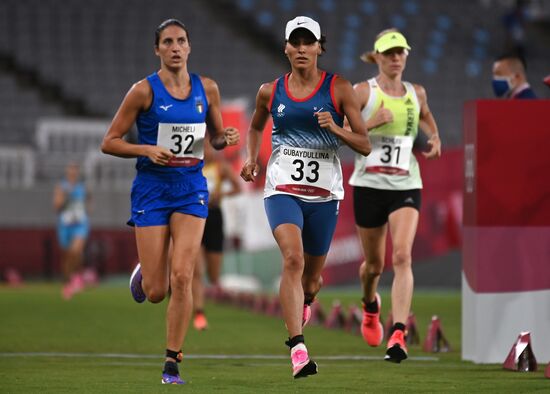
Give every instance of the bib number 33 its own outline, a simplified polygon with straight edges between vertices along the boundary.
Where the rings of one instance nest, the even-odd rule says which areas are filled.
[[[278,172],[277,187],[278,190],[290,192],[293,194],[308,195],[325,195],[330,192],[332,181],[333,170],[334,152],[330,151],[300,148],[282,146],[278,164],[280,168]]]

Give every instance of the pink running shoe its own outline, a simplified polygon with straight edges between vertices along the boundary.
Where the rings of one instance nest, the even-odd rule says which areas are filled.
[[[208,322],[204,313],[197,313],[194,318],[193,323],[195,329],[199,331],[203,331],[207,329],[208,329]]]
[[[302,327],[305,327],[308,323],[310,320],[312,316],[312,312],[311,307],[310,305],[304,304],[303,310]]]
[[[84,283],[81,274],[75,274],[71,276],[70,281],[63,286],[62,291],[62,295],[65,300],[71,299],[75,294],[80,292],[84,290]]]
[[[388,341],[386,353],[384,360],[392,362],[399,363],[404,360],[408,357],[408,353],[406,345],[405,334],[402,330],[395,330],[392,335]]]
[[[71,280],[71,284],[73,288],[74,293],[76,293],[80,292],[84,290],[85,285],[82,274],[76,274],[72,276]]]
[[[363,317],[361,327],[361,333],[363,337],[367,344],[373,347],[377,347],[382,343],[384,331],[383,326],[380,321],[380,317],[381,299],[378,293],[376,293],[376,301],[378,305],[378,313],[370,313],[365,310],[365,306],[363,303]]]
[[[306,347],[304,343],[300,343],[291,349],[291,359],[293,372],[293,376],[295,379],[309,376],[317,373],[317,365],[314,361],[309,359],[308,352]]]
[[[70,282],[68,283],[66,283],[62,288],[62,297],[66,300],[67,300],[71,299],[74,294],[73,288]]]

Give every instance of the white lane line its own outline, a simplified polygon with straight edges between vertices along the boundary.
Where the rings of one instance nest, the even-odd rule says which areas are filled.
[[[84,358],[137,359],[162,359],[163,357],[159,355],[143,354],[102,353],[75,353],[53,352],[0,352],[0,357],[53,357]],[[285,355],[268,355],[226,354],[222,355],[218,354],[185,354],[183,358],[190,359],[244,360],[250,359],[255,360],[285,360],[289,357]],[[352,355],[340,355],[324,356],[316,355],[314,360],[349,361],[376,360],[382,360],[384,356]],[[407,359],[417,361],[439,361],[439,357],[427,356],[412,356]]]

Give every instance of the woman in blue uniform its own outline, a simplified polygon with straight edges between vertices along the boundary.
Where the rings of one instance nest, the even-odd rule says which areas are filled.
[[[239,143],[239,132],[234,128],[223,128],[220,107],[220,94],[216,83],[212,80],[188,72],[187,61],[191,49],[187,30],[179,20],[169,19],[160,24],[155,33],[155,53],[160,59],[160,70],[133,85],[122,102],[102,143],[103,153],[128,158],[137,157],[137,174],[132,187],[130,224],[135,226],[136,241],[140,263],[133,272],[130,284],[133,297],[138,303],[147,299],[154,303],[161,302],[170,291],[167,313],[166,359],[161,383],[172,384],[183,384],[176,363],[182,360],[182,348],[192,312],[192,295],[191,288],[194,265],[200,250],[201,239],[208,210],[208,192],[205,178],[202,174],[204,133],[208,129],[210,142],[216,150]],[[135,121],[139,134],[137,145],[123,139]]]
[[[339,201],[343,199],[342,171],[337,151],[342,142],[361,154],[366,155],[370,153],[370,145],[365,127],[360,115],[360,108],[350,83],[342,78],[319,69],[317,65],[318,58],[324,50],[325,37],[321,36],[320,25],[311,18],[299,16],[287,23],[285,34],[285,51],[291,66],[291,71],[273,82],[264,84],[260,87],[249,132],[247,158],[240,175],[246,181],[254,181],[259,171],[257,160],[261,142],[261,134],[270,115],[273,117],[272,152],[267,168],[264,198],[266,212],[274,236],[280,248],[283,260],[283,268],[280,289],[280,299],[283,316],[289,335],[287,344],[291,350],[292,369],[295,379],[317,373],[317,365],[309,357],[302,333],[302,329],[310,315],[309,305],[321,287],[321,273],[335,228]],[[344,116],[348,117],[352,132],[342,129]]]

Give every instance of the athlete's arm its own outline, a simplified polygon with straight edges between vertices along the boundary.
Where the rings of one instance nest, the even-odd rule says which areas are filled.
[[[109,128],[103,140],[101,147],[102,152],[108,154],[124,158],[132,158],[140,156],[148,156],[154,164],[166,165],[173,154],[166,148],[154,145],[133,144],[125,141],[123,137],[127,134],[137,118],[138,114],[142,111],[146,111],[151,106],[153,95],[152,90],[149,84],[146,80],[141,80],[132,86],[125,97],[113,119]]]
[[[256,97],[256,106],[252,118],[248,133],[247,150],[247,157],[240,174],[241,178],[248,182],[250,181],[254,181],[259,172],[259,166],[257,162],[262,140],[262,133],[270,115],[270,108],[268,108],[272,93],[275,88],[274,83],[266,83],[261,86]]]
[[[238,144],[239,140],[239,133],[237,129],[233,127],[228,127],[224,129],[221,114],[221,102],[219,90],[216,82],[209,78],[201,77],[201,79],[208,101],[208,112],[206,118],[206,122],[210,138],[211,145],[217,150],[223,149],[225,146]]]
[[[427,142],[430,146],[430,151],[421,153],[427,158],[430,159],[440,158],[441,154],[441,143],[436,122],[428,106],[426,89],[419,85],[414,85],[415,90],[420,104],[420,120],[419,124],[420,128],[428,138]]]
[[[364,82],[360,82],[352,86],[355,92],[360,106],[361,112],[367,104],[370,92],[370,87],[368,83]],[[351,128],[347,117],[345,117],[344,122],[344,129],[351,131]],[[366,123],[367,130],[369,130],[368,121]]]
[[[53,200],[54,211],[59,212],[65,207],[67,200],[67,196],[60,184],[56,184],[54,189]]]
[[[370,118],[366,120],[366,126],[369,130],[380,126],[393,121],[393,116],[392,112],[388,109],[384,107],[384,102],[382,101],[380,106],[377,110]],[[362,111],[367,104],[370,96],[370,86],[368,82],[362,82],[355,85],[354,89],[358,96],[361,104],[361,109]]]
[[[330,131],[337,136],[353,150],[365,156],[369,154],[371,150],[371,145],[367,135],[367,130],[361,117],[359,101],[350,83],[345,79],[338,77],[334,83],[335,99],[336,103],[347,118],[352,132],[338,126],[334,121],[330,112],[326,112],[314,113],[317,118],[320,126]]]

